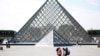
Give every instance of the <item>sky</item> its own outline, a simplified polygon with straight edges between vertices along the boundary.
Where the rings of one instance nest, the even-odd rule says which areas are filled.
[[[46,0],[0,0],[0,30],[12,30],[19,31],[23,26],[31,17],[42,5]],[[79,24],[86,30],[97,29],[95,30],[99,29],[100,31],[100,0],[58,0],[67,11],[74,17],[76,21],[78,21]]]

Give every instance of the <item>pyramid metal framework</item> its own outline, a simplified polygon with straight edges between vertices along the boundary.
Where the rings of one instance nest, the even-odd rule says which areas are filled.
[[[47,0],[40,8],[30,19],[20,30],[15,36],[12,40],[12,41],[19,42],[38,42],[47,34],[52,30],[55,30],[56,33],[54,33],[54,37],[57,37],[55,38],[54,38],[54,42],[59,43],[58,39],[59,40],[61,40],[63,37],[64,41],[62,42],[67,42],[67,41],[71,42],[75,42],[79,40],[87,41],[91,41],[91,39],[89,35],[87,33],[80,25],[68,12],[58,1],[59,0]],[[56,34],[57,32],[60,36],[60,38],[55,36],[56,35],[58,34]]]
[[[71,44],[71,43],[62,36],[57,32],[54,30],[53,31],[53,45],[56,46],[66,46],[67,44],[67,46]]]

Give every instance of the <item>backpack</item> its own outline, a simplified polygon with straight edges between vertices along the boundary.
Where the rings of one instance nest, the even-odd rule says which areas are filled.
[[[70,55],[70,50],[69,52],[68,48],[65,48],[66,55]]]

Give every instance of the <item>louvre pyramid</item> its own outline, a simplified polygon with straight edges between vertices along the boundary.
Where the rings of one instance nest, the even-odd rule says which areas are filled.
[[[33,42],[37,43],[38,42],[46,35],[51,31],[52,31],[52,30],[56,32],[56,34],[55,32],[53,36],[54,38],[54,42],[59,43],[60,43],[59,40],[60,42],[63,38],[64,40],[63,44],[64,43],[68,41],[71,42],[75,42],[79,40],[82,40],[86,42],[91,41],[91,39],[89,35],[87,33],[81,26],[69,13],[58,1],[59,0],[47,0],[39,9],[30,19],[19,31],[12,40],[12,41],[19,42]],[[56,37],[59,35],[61,37]]]

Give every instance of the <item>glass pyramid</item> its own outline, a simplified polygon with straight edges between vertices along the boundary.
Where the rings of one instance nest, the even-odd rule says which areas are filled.
[[[62,39],[64,39],[63,43],[66,42],[75,42],[81,40],[85,42],[90,42],[92,39],[91,38],[87,33],[80,25],[69,13],[58,1],[59,0],[47,0],[40,8],[30,19],[20,30],[15,36],[12,40],[14,42],[33,42],[37,43],[38,42],[46,35],[51,31],[52,31],[52,30],[56,32],[53,37],[55,38],[53,39],[55,43],[61,43],[58,41],[62,41]],[[61,37],[56,37],[59,35]]]
[[[35,46],[54,46],[53,43],[53,30],[51,31],[46,35],[37,43],[36,42]]]

